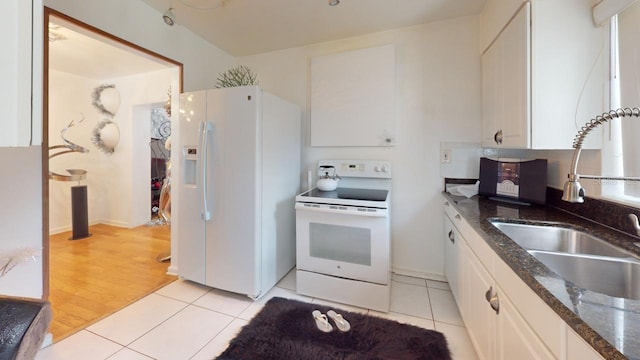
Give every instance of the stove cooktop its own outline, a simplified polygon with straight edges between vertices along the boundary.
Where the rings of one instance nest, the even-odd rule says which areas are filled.
[[[345,188],[338,188],[333,191],[322,191],[315,188],[296,196],[296,201],[326,203],[362,206],[367,206],[386,207],[386,203],[388,199],[389,190],[375,189]]]

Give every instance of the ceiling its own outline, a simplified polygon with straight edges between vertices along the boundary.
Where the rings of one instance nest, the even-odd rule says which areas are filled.
[[[49,44],[49,68],[83,77],[100,80],[115,78],[162,70],[176,65],[165,63],[146,54],[134,50],[121,44],[92,32],[52,15],[49,28],[50,39]]]
[[[233,56],[243,56],[334,40],[456,17],[479,13],[487,0],[342,0],[338,6],[328,6],[328,0],[141,0],[158,10],[158,22],[163,21],[161,16],[170,6],[174,7],[178,26],[186,27]],[[93,79],[107,79],[160,70],[174,65],[164,63],[141,52],[134,52],[129,48],[58,18],[53,17],[51,21],[60,27],[49,31],[60,35],[65,39],[50,42],[49,68]]]
[[[361,35],[479,13],[482,9],[486,0],[342,0],[338,6],[328,6],[328,0],[142,0],[162,14],[170,7],[174,8],[177,26],[183,26],[207,40],[219,48],[236,57],[261,53]]]

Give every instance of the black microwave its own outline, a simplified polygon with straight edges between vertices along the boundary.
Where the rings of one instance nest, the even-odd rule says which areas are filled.
[[[547,174],[547,159],[526,160],[512,159],[496,159],[480,158],[480,181],[478,194],[498,199],[513,200],[520,202],[529,203],[546,204]]]

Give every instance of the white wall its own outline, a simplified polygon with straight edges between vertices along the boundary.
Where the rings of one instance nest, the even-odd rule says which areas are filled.
[[[173,90],[177,88],[178,74],[177,68],[119,78],[100,80],[86,78],[50,69],[50,105],[49,132],[50,146],[61,144],[60,130],[66,126],[71,119],[79,119],[84,113],[85,121],[67,130],[66,138],[70,141],[89,149],[89,153],[65,154],[50,160],[50,169],[64,175],[67,169],[87,169],[87,179],[81,182],[88,190],[89,224],[102,223],[124,227],[133,227],[145,224],[150,218],[150,150],[149,146],[150,132],[150,103],[164,103],[167,99],[167,90],[171,84]],[[120,94],[120,107],[112,120],[120,128],[120,141],[113,154],[106,154],[93,145],[90,139],[97,124],[106,117],[93,107],[91,94],[96,86],[113,83]],[[71,210],[70,191],[76,182],[50,181],[50,234],[71,229]],[[140,113],[139,105],[146,105],[146,112]]]
[[[65,137],[70,141],[91,150],[85,154],[76,153],[63,155],[54,158],[49,162],[50,170],[63,175],[67,175],[66,169],[83,169],[88,171],[88,179],[81,184],[88,184],[88,199],[90,222],[95,222],[95,218],[101,213],[101,207],[97,206],[100,192],[95,189],[96,179],[96,163],[98,159],[98,152],[90,141],[91,134],[96,122],[97,112],[91,104],[91,94],[94,88],[100,85],[98,80],[78,76],[54,70],[49,70],[49,146],[64,145],[60,132],[72,120],[80,120],[84,114],[85,121],[72,127],[65,133]],[[77,185],[77,182],[65,182],[49,180],[49,229],[51,234],[71,229],[71,187]],[[59,152],[61,150],[54,150],[51,154]]]
[[[106,80],[105,83],[112,83],[120,91],[121,101],[120,109],[116,115],[121,133],[120,143],[112,155],[103,155],[116,165],[111,171],[103,174],[103,180],[107,191],[105,207],[113,224],[128,227],[133,227],[142,225],[150,219],[150,113],[141,114],[139,106],[166,102],[169,85],[174,90],[178,88],[178,78],[175,69],[169,69],[160,71],[132,76]],[[178,99],[178,93],[174,91],[173,99]]]
[[[239,58],[238,63],[246,65],[256,72],[261,85],[270,92],[301,105],[303,112],[303,134],[305,145],[303,152],[303,170],[315,168],[320,158],[347,158],[390,159],[393,165],[392,210],[393,269],[400,273],[439,278],[443,273],[443,246],[441,196],[443,185],[439,173],[439,147],[441,141],[480,141],[481,117],[481,99],[480,56],[478,52],[478,18],[473,16],[325,43]],[[373,147],[353,148],[341,147],[335,148],[309,147],[310,96],[309,91],[309,65],[311,57],[363,48],[383,45],[394,44],[396,52],[397,127],[398,131],[397,146],[386,148]]]

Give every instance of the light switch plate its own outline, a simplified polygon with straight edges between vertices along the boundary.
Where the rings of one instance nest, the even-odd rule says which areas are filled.
[[[440,176],[444,178],[453,178],[476,179],[479,177],[479,160],[483,153],[480,143],[454,142],[440,142]]]

